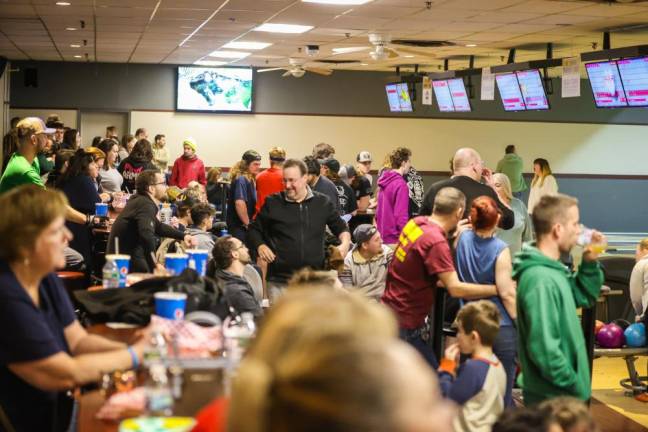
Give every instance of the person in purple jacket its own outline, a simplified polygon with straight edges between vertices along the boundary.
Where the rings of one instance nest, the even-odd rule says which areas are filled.
[[[378,180],[378,185],[379,191],[376,215],[376,224],[385,244],[394,244],[398,242],[399,235],[409,218],[409,189],[403,175],[408,172],[411,165],[411,150],[403,147],[399,147],[390,154],[389,159],[391,169],[384,172]]]

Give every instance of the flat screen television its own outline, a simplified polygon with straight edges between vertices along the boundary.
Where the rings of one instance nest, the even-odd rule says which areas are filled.
[[[235,67],[220,68],[191,66],[178,67],[177,76],[177,92],[176,109],[180,111],[229,112],[251,112],[253,108],[253,72],[251,68]]]
[[[448,85],[453,102],[455,111],[460,112],[471,112],[471,107],[464,83],[463,78],[454,78],[452,79],[448,79]]]
[[[448,84],[448,80],[436,80],[432,82],[433,88],[439,109],[442,112],[454,112],[455,110],[453,101]]]
[[[625,92],[628,105],[632,107],[637,107],[648,106],[648,57],[640,57],[636,58],[624,59],[617,61],[621,79]]]
[[[390,112],[401,112],[400,102],[399,100],[397,84],[387,84],[385,87]]]
[[[526,108],[528,110],[549,110],[549,105],[548,101],[539,70],[535,69],[530,70],[516,72],[517,77]]]
[[[397,83],[396,85],[399,101],[401,112],[413,112],[412,104],[407,83]]]
[[[502,74],[496,75],[496,81],[497,85],[505,111],[524,111],[526,108],[517,77],[515,73],[506,73]]]
[[[585,65],[594,97],[595,103],[598,108],[611,108],[626,107],[628,104],[616,61],[589,63]]]

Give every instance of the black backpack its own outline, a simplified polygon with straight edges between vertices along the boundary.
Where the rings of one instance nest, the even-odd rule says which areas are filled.
[[[187,293],[186,314],[196,311],[207,311],[217,315],[222,321],[229,315],[229,305],[220,283],[208,277],[201,277],[192,269],[185,269],[180,275],[171,277],[157,277],[143,280],[129,287],[91,291],[74,291],[75,305],[79,319],[84,325],[96,324],[110,322],[120,322],[138,325],[147,325],[154,310],[154,293],[161,291],[169,291]]]

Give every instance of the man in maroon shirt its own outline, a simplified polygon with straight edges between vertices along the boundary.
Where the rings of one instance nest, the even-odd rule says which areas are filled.
[[[431,347],[427,342],[431,333],[426,327],[425,318],[430,312],[434,303],[437,283],[441,283],[453,297],[464,298],[481,298],[496,295],[495,285],[482,285],[460,282],[456,273],[447,237],[447,233],[455,229],[463,214],[466,200],[464,194],[456,188],[448,187],[438,191],[431,216],[419,216],[409,221],[403,229],[387,274],[386,288],[381,301],[394,311],[398,319],[400,337],[415,347],[436,371],[438,364]]]

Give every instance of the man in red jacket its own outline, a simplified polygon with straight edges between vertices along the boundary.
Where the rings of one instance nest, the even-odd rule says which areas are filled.
[[[256,180],[257,201],[256,204],[256,213],[258,213],[263,205],[267,196],[284,190],[283,177],[283,164],[286,158],[286,151],[281,147],[273,147],[270,151],[269,155],[270,163],[270,168],[265,170],[257,175]]]
[[[176,160],[173,165],[171,178],[169,182],[169,186],[176,186],[183,189],[186,188],[191,181],[196,181],[205,186],[206,182],[206,177],[205,168],[203,162],[197,157],[196,152],[197,144],[192,138],[188,138],[183,141],[183,155]]]

